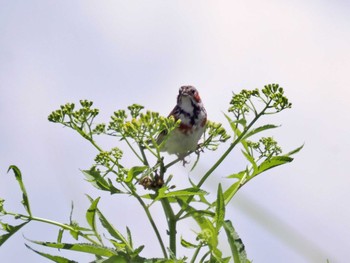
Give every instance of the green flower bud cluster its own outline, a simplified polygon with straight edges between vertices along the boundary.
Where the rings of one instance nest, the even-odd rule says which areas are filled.
[[[144,109],[144,106],[136,104],[132,104],[134,105],[128,106],[128,111],[129,109],[132,118],[137,118],[142,110]]]
[[[226,130],[223,128],[221,123],[216,123],[211,121],[207,121],[206,128],[204,134],[204,142],[202,146],[202,148],[206,148],[210,150],[216,150],[221,142],[222,143],[223,143],[227,141],[231,136],[227,134]]]
[[[117,110],[119,111],[115,111],[113,115],[111,116],[111,120],[108,126],[108,130],[112,130],[115,131],[116,134],[121,134],[123,131],[124,123],[127,117],[125,110]]]
[[[267,111],[263,113],[269,114],[273,114],[281,111],[288,108],[291,108],[292,105],[284,95],[284,89],[277,84],[269,84],[265,85],[261,92],[257,89],[251,90],[243,90],[237,94],[233,94],[228,111],[233,113],[238,121],[243,121],[248,113],[253,112],[257,116],[258,112],[257,108],[257,103],[254,103],[253,99],[257,99],[261,102],[265,104],[263,108]]]
[[[110,166],[110,162],[113,162],[113,164],[118,163],[120,162],[118,161],[122,158],[123,154],[123,153],[119,148],[115,147],[110,151],[101,151],[95,158],[95,162],[106,167],[108,167]]]
[[[106,132],[106,124],[102,123],[99,124],[98,123],[92,131],[93,134],[102,134]]]
[[[91,140],[93,132],[98,134],[103,132],[105,128],[103,124],[98,125],[95,129],[92,129],[92,124],[95,117],[99,114],[99,110],[95,108],[91,108],[93,104],[93,101],[84,100],[80,100],[80,104],[81,108],[75,111],[75,103],[68,103],[59,107],[61,108],[53,112],[48,116],[48,120],[55,123],[60,123],[68,127],[72,128],[76,130],[84,137]]]
[[[282,153],[282,149],[281,148],[275,140],[271,137],[262,137],[258,142],[246,141],[248,147],[252,150],[253,150],[259,154],[259,158],[261,158],[265,157],[269,158],[273,156],[277,156]]]
[[[259,97],[259,91],[258,89],[252,90],[244,90],[237,94],[233,94],[233,96],[230,102],[231,107],[227,110],[230,112],[233,112],[236,117],[238,118],[246,113],[250,112],[252,108],[249,104],[251,97]]]
[[[262,90],[262,92],[270,101],[274,102],[273,103],[272,107],[278,112],[279,112],[284,109],[289,108],[291,108],[292,104],[288,101],[288,98],[284,96],[284,91],[282,87],[281,87],[277,84],[268,84],[267,86],[266,84]]]
[[[173,117],[167,118],[160,116],[158,112],[146,111],[145,113],[141,112],[144,107],[138,104],[134,104],[128,107],[131,117],[128,121],[128,114],[123,110],[119,110],[114,113],[109,124],[107,129],[110,135],[120,137],[123,139],[127,138],[131,138],[141,145],[146,144],[153,142],[159,133],[164,131],[169,132],[174,129],[179,125]]]

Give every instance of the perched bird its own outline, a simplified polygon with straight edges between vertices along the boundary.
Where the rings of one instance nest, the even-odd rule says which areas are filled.
[[[176,105],[169,115],[169,117],[172,116],[177,120],[181,120],[179,127],[172,131],[164,145],[161,149],[161,151],[165,151],[171,154],[176,154],[180,158],[184,158],[188,152],[196,150],[198,142],[204,131],[207,120],[207,114],[198,92],[196,88],[192,86],[183,86],[179,89],[179,93],[177,97],[177,103]],[[157,139],[157,143],[160,144],[164,139],[166,135],[166,132],[162,132]]]

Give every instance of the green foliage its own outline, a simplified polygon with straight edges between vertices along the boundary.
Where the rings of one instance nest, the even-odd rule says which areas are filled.
[[[232,256],[234,260],[235,263],[250,263],[250,262],[247,258],[247,253],[246,255],[245,247],[241,239],[238,235],[233,226],[230,220],[226,220],[223,225],[226,233],[227,237],[231,250]]]
[[[88,141],[98,152],[91,167],[82,171],[86,181],[99,190],[108,192],[116,196],[123,194],[135,199],[143,209],[158,241],[162,257],[146,259],[141,256],[143,249],[156,249],[142,245],[135,247],[132,238],[132,234],[128,226],[124,234],[113,225],[98,207],[101,197],[93,198],[87,195],[91,203],[86,212],[86,227],[82,227],[70,217],[69,225],[33,216],[20,170],[15,166],[10,166],[9,170],[13,171],[18,182],[22,193],[22,200],[26,213],[22,214],[7,211],[4,207],[4,200],[0,198],[0,215],[13,217],[24,222],[14,227],[0,220],[1,228],[4,234],[0,236],[0,245],[30,221],[35,221],[57,226],[59,230],[56,242],[28,241],[34,245],[95,255],[95,262],[190,262],[228,262],[232,259],[236,262],[249,262],[245,248],[230,220],[226,218],[226,207],[240,188],[252,179],[268,170],[293,161],[292,155],[300,151],[302,146],[284,155],[276,140],[271,136],[256,138],[259,134],[280,127],[273,124],[265,124],[255,128],[255,123],[265,115],[276,114],[292,106],[284,95],[283,88],[276,84],[270,84],[259,90],[243,90],[237,94],[233,94],[228,111],[225,116],[232,131],[230,136],[221,124],[208,121],[203,138],[196,151],[187,154],[197,154],[197,160],[192,168],[193,170],[200,159],[200,154],[208,150],[213,151],[230,140],[226,150],[200,178],[199,183],[194,183],[189,179],[187,188],[176,189],[172,182],[172,176],[167,173],[168,168],[178,163],[183,162],[183,158],[175,158],[172,162],[166,163],[160,150],[167,139],[180,123],[171,117],[167,118],[151,111],[145,111],[143,106],[136,104],[114,112],[108,124],[94,122],[99,113],[91,101],[81,100],[78,108],[72,103],[67,103],[49,115],[48,120],[70,128]],[[241,151],[247,162],[244,170],[234,171],[224,179],[232,182],[225,190],[219,182],[215,196],[201,189],[205,182],[232,151],[237,148]],[[154,220],[150,208],[155,203],[161,204],[167,224],[167,242],[163,236],[164,230],[159,229]],[[177,228],[179,222],[185,220],[193,220],[198,226],[199,231],[193,233],[192,241],[185,240]],[[96,136],[111,136],[119,139],[118,146],[114,146],[110,149],[104,149],[96,142]],[[126,167],[123,159],[122,144],[136,156],[136,163],[131,167]],[[29,249],[42,256],[55,262],[75,262],[66,258],[37,251],[26,244]],[[224,255],[218,238],[221,233],[226,234],[231,250],[231,255]],[[190,260],[177,254],[177,244],[194,251]],[[64,233],[69,233],[77,242],[72,244],[64,242]],[[157,137],[161,134],[166,137],[159,143]]]

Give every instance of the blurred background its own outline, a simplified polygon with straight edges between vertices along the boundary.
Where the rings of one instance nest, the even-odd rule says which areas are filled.
[[[182,85],[192,84],[198,88],[211,121],[225,122],[222,112],[227,110],[232,93],[245,89],[261,88],[267,83],[280,83],[294,107],[276,116],[267,117],[266,123],[283,124],[280,128],[271,133],[286,153],[304,143],[304,148],[292,163],[272,170],[258,177],[241,189],[231,203],[227,213],[246,246],[248,257],[255,262],[338,262],[347,262],[350,242],[349,141],[349,104],[350,34],[350,1],[256,1],[163,1],[118,1],[39,1],[1,0],[0,6],[0,197],[6,199],[6,209],[14,211],[23,211],[19,188],[12,174],[5,174],[10,164],[15,164],[21,168],[34,215],[69,223],[70,205],[74,202],[73,218],[82,223],[85,219],[85,212],[89,205],[85,192],[94,197],[101,195],[100,208],[123,233],[127,224],[134,235],[136,245],[147,245],[142,255],[148,257],[161,256],[160,249],[144,215],[137,203],[124,197],[99,193],[84,181],[80,169],[89,169],[97,152],[88,143],[72,131],[47,121],[48,114],[64,103],[90,99],[101,112],[98,121],[107,122],[112,112],[137,102],[166,116],[175,104],[178,88]],[[58,228],[31,222],[0,248],[1,262],[48,262],[24,246],[24,237],[35,240],[56,240]],[[203,154],[197,170],[190,174],[190,168],[177,165],[172,171],[175,182],[180,185],[189,175],[194,182],[217,160],[218,156],[228,145],[223,145],[218,152]],[[243,167],[237,150],[219,168],[204,188],[216,191],[217,181]],[[152,211],[160,227],[165,227],[165,219],[156,206]],[[90,257],[65,252],[60,253],[81,262],[88,262]],[[121,145],[114,139],[102,142],[109,148]],[[58,251],[34,247],[54,254]]]

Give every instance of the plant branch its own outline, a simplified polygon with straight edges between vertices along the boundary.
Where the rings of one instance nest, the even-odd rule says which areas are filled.
[[[207,179],[217,168],[224,160],[230,153],[234,148],[242,139],[248,131],[254,124],[264,113],[268,108],[270,102],[266,104],[266,105],[262,111],[254,117],[254,118],[249,124],[237,138],[224,153],[219,159],[204,175],[199,182],[196,187],[198,189],[202,186]],[[185,212],[186,208],[182,208],[176,215],[176,219],[180,218],[183,213]],[[186,202],[187,204],[191,202],[194,197],[190,196],[187,200]]]
[[[168,225],[169,245],[171,251],[176,257],[176,225],[177,221],[175,217],[174,213],[171,206],[169,202],[166,198],[162,198],[161,201],[167,220]]]
[[[140,196],[131,188],[130,189],[132,194],[138,201],[144,210],[149,221],[155,233],[162,250],[163,254],[165,258],[168,258],[167,252],[163,241],[161,236],[157,227],[149,210],[149,209]]]
[[[69,225],[60,223],[55,221],[43,218],[33,216],[29,216],[21,214],[14,213],[10,212],[6,212],[6,215],[10,215],[15,217],[16,218],[20,218],[24,220],[42,222],[48,224],[57,226],[65,230],[71,231],[76,233],[80,236],[91,242],[91,243],[99,245],[99,243],[94,240],[87,235],[78,230],[73,227]]]

